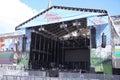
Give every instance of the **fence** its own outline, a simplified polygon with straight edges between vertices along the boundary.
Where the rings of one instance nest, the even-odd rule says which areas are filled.
[[[3,75],[23,75],[20,73],[24,72],[24,68],[21,66],[16,66],[8,64],[5,65],[4,63],[4,65],[0,64],[0,80],[2,79]],[[25,76],[25,73],[24,74]]]
[[[3,80],[120,80],[120,76],[106,76],[102,77],[104,76],[98,77],[97,78],[95,74],[94,73],[94,77],[89,77],[91,76],[88,77],[83,74],[81,76],[83,77],[65,77],[67,78],[63,77],[59,78],[61,77],[47,77],[33,76],[15,76],[11,75],[13,76],[9,75],[5,75],[3,76]]]
[[[60,72],[60,71],[56,74],[58,74],[58,77],[49,77],[48,73],[49,74],[53,74],[52,73],[47,71],[43,71],[37,70],[38,71],[32,70],[25,71],[22,67],[9,66],[7,67],[2,66],[1,68],[0,66],[0,80],[120,80],[120,75],[114,75],[98,74],[89,73],[73,72],[68,71]]]
[[[120,75],[112,75],[98,74],[85,73],[83,74],[79,73],[75,73],[67,72],[69,73],[65,72],[59,72],[59,77],[48,77],[46,76],[46,72],[40,71],[34,71],[30,72],[32,71],[27,71],[28,75],[3,75],[3,78],[1,79],[6,80],[120,80]]]

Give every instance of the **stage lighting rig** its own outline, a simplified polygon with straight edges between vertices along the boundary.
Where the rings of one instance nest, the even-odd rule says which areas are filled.
[[[77,21],[73,22],[73,26],[81,26],[81,23],[76,20]]]
[[[40,27],[39,30],[40,31],[44,31],[45,30],[44,27]]]
[[[66,25],[63,21],[62,24],[61,23],[60,28],[67,28],[67,23]]]

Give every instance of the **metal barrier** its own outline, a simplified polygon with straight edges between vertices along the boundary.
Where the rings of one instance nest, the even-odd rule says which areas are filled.
[[[37,76],[42,77],[46,77],[46,71],[41,71],[37,70],[39,71],[26,71],[24,72],[28,73],[29,76]]]
[[[0,69],[4,69],[7,70],[5,69],[10,70],[24,70],[24,67],[23,66],[19,66],[9,65],[5,64],[7,65],[3,64],[5,65],[0,64]]]
[[[63,76],[59,77],[47,77],[37,76],[33,76],[27,75],[29,76],[24,76],[10,75],[4,75],[2,80],[120,80],[120,75],[111,75],[97,74],[80,74],[79,77],[77,76],[78,77],[72,76],[73,75],[69,73],[69,75],[72,75],[70,76],[66,76],[68,77]]]
[[[56,78],[52,77],[53,78],[49,77],[45,77],[33,76],[16,76],[4,75],[3,78],[3,80],[58,80],[60,78]]]
[[[62,78],[76,78],[81,77],[81,73],[79,72],[59,72],[59,77]]]
[[[18,70],[5,70],[4,73],[1,74],[3,75],[2,77],[0,73],[0,80],[120,80],[120,75],[113,75],[99,74],[86,73],[76,72],[59,72],[59,77],[51,77],[47,76],[47,72],[45,71],[33,71],[35,70],[30,71]]]
[[[80,74],[82,73],[68,72],[60,72],[59,74],[59,78],[66,78],[71,80],[75,78],[78,79],[84,79],[91,80],[89,79],[102,80],[120,80],[120,75],[114,75],[100,74],[86,73],[84,73]]]

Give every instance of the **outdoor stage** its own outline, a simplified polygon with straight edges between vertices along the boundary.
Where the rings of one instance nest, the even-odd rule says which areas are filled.
[[[116,67],[113,67],[114,65],[112,61],[114,53],[115,48],[114,41],[114,37],[112,37],[116,34],[113,27],[108,14],[106,10],[95,9],[79,8],[70,7],[58,6],[53,6],[36,15],[24,22],[18,25],[15,29],[18,31],[24,31],[24,34],[21,35],[17,43],[16,42],[17,46],[16,49],[18,53],[18,57],[15,64],[24,66],[25,70],[43,70],[51,72],[52,69],[55,69],[57,71],[73,71],[78,72],[83,71],[80,73],[89,73],[87,72],[94,73],[98,73],[111,74],[116,73]]]

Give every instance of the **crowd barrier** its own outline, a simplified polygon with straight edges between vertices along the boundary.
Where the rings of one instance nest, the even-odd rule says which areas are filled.
[[[9,75],[4,75],[2,80],[120,80],[120,77],[118,76],[111,76],[113,77],[109,76],[99,77],[100,78],[94,77],[87,77],[84,75],[81,76],[83,77],[73,77],[75,78],[71,77],[65,77],[67,78],[63,77],[59,78],[61,77],[47,77],[33,76],[15,76],[11,75],[13,76]],[[95,76],[95,75],[94,74],[94,76]]]
[[[28,75],[24,75],[26,76],[22,75],[21,76],[19,75],[3,75],[3,76],[2,80],[120,80],[120,75],[112,75],[98,74],[84,73],[83,74],[79,73],[72,73],[68,72],[70,73],[65,72],[64,74],[64,72],[60,72],[59,75],[59,77],[48,77],[44,75],[46,74],[42,72],[38,72],[41,74],[43,73],[43,75],[42,76],[38,74],[36,75],[37,74],[31,75],[32,74]],[[37,72],[32,72],[35,73]]]
[[[16,67],[0,67],[0,80],[120,80],[120,75],[113,75],[101,74],[85,73],[77,72],[63,71],[59,71],[57,74],[59,75],[56,77],[50,77],[48,74],[48,73],[51,74],[53,73],[50,71],[44,71],[36,70],[38,71],[32,70],[23,70],[23,69],[19,67],[20,68]]]

